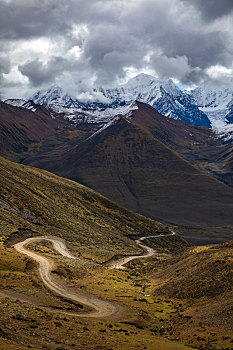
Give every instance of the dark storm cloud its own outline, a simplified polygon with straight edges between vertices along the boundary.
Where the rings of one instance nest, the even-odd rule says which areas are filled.
[[[6,73],[5,74],[9,73],[10,67],[10,63],[8,58],[6,57],[0,57],[0,74]]]
[[[64,1],[58,0],[34,0],[30,1],[24,0],[12,1],[10,3],[0,2],[0,38],[9,40],[43,36],[44,35],[49,35],[61,32],[65,32],[69,27],[69,23],[66,21],[61,21],[63,15],[65,19],[66,11],[66,6]]]
[[[42,84],[51,82],[55,79],[57,75],[61,74],[66,68],[68,62],[62,58],[60,57],[52,57],[52,58],[48,63],[44,64],[37,58],[18,67],[19,71],[24,75],[28,77],[32,85],[36,87],[41,85]]]
[[[193,5],[200,11],[204,18],[209,19],[214,19],[231,14],[233,10],[233,1],[231,0],[183,0]]]
[[[38,37],[48,35],[66,34],[72,27],[73,23],[88,23],[95,24],[96,22],[106,23],[111,22],[116,20],[118,12],[114,13],[112,9],[108,4],[108,0],[105,4],[101,1],[91,0],[36,0],[13,0],[8,3],[3,0],[0,4],[0,38],[5,39],[24,39],[32,37]],[[118,6],[114,9],[118,11]]]
[[[117,78],[124,78],[127,66],[132,68],[136,71],[147,69],[153,70],[161,77],[173,77],[187,84],[196,83],[206,77],[206,71],[209,67],[219,65],[231,68],[233,55],[232,40],[233,25],[228,18],[228,22],[208,21],[212,19],[219,19],[233,11],[233,0],[227,0],[81,0],[0,0],[0,44],[6,55],[12,58],[11,67],[17,68],[22,75],[28,78],[31,86],[37,86],[62,81],[68,86],[73,84],[74,80],[82,91],[90,86],[96,78],[96,84],[108,85],[115,82]],[[32,39],[49,39],[57,47],[39,52],[30,47]],[[80,49],[80,56],[74,56],[68,52],[76,46]],[[29,50],[21,49],[22,42]]]
[[[10,63],[8,58],[6,57],[1,57],[0,55],[0,82],[2,86],[4,83],[4,75],[2,74],[5,74],[9,73],[10,69]],[[1,100],[1,96],[0,98]]]
[[[139,66],[145,54],[141,41],[136,37],[128,32],[128,28],[123,25],[118,27],[111,25],[104,25],[100,24],[95,30],[83,47],[84,51],[84,55],[89,61],[92,68],[97,72],[98,80],[101,83],[105,84],[115,79],[115,75],[121,76],[123,73],[123,68],[131,65],[135,67]]]
[[[187,82],[192,80],[195,75],[195,82],[202,74],[197,74],[198,68],[203,70],[211,65],[221,64],[226,65],[231,64],[232,56],[225,48],[227,40],[226,34],[217,30],[207,31],[205,32],[200,30],[200,21],[197,17],[195,12],[187,11],[187,7],[183,6],[181,2],[174,0],[155,1],[148,0],[146,1],[139,1],[127,8],[127,10],[120,12],[118,23],[108,24],[97,23],[98,13],[96,13],[95,22],[95,28],[90,25],[90,29],[94,31],[84,45],[84,54],[96,72],[99,81],[103,83],[111,82],[115,76],[121,77],[124,73],[123,68],[131,65],[137,68],[143,68],[143,59],[150,50],[155,51],[149,63],[152,68],[163,77],[172,76]],[[160,62],[157,58],[161,58]],[[157,51],[160,51],[159,56]]]

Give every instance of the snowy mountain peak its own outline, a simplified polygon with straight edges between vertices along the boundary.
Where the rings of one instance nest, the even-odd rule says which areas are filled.
[[[128,88],[132,87],[136,87],[144,85],[149,85],[153,82],[157,82],[157,78],[154,77],[150,75],[143,73],[140,74],[128,80],[128,82],[124,84],[124,87],[128,87]]]
[[[37,104],[41,105],[45,104],[51,106],[51,105],[60,106],[68,108],[80,108],[82,105],[76,98],[67,94],[60,86],[55,85],[46,90],[39,90],[29,99],[32,100]]]
[[[86,102],[81,102],[74,97],[67,94],[60,86],[53,86],[47,90],[39,91],[34,94],[31,98],[35,103],[48,105],[57,111],[64,111],[64,108],[81,108],[87,110],[96,110],[113,108],[113,109],[131,105],[136,100],[149,104],[159,111],[162,114],[169,117],[182,120],[195,125],[210,127],[210,123],[207,117],[192,101],[191,97],[180,90],[179,88],[171,79],[167,80],[160,80],[155,77],[142,73],[131,79],[126,84],[113,88],[105,88],[93,89],[94,94],[90,92],[90,96],[102,96],[102,99],[91,100]]]
[[[56,85],[52,85],[48,91],[50,91],[52,94],[53,92],[56,93],[54,92],[61,93],[63,92],[63,90],[60,86]]]

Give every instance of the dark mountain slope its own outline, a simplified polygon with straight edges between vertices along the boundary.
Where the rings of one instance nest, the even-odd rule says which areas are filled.
[[[185,159],[207,172],[211,174],[228,185],[233,186],[233,175],[232,152],[232,145],[224,142],[214,134],[212,130],[207,128],[191,125],[181,121],[165,117],[156,111],[155,109],[148,105],[143,103],[137,102],[139,109],[133,111],[133,117],[135,122],[140,126],[151,132],[152,135],[177,152]]]
[[[122,205],[151,217],[181,225],[190,225],[206,227],[213,226],[233,225],[232,211],[233,207],[233,190],[191,165],[157,139],[149,132],[135,123],[133,119],[129,120],[119,116],[112,125],[77,146],[64,150],[58,162],[51,153],[49,160],[47,155],[39,158],[35,157],[27,158],[25,163],[48,169],[60,175],[80,182],[94,189]]]
[[[176,151],[190,160],[195,162],[199,157],[200,159],[206,157],[205,153],[208,148],[210,152],[217,148],[222,150],[224,147],[222,142],[216,138],[211,129],[192,125],[179,120],[175,120],[164,116],[150,106],[141,102],[137,102],[138,106],[138,109],[133,111],[133,118],[136,123],[152,133],[152,135]]]
[[[63,120],[52,119],[48,110],[42,106],[33,106],[38,109],[34,112],[24,108],[12,106],[4,103],[0,103],[0,154],[13,159],[17,157],[15,153],[19,154],[26,150],[29,145],[34,141],[39,141],[42,139],[52,135],[65,128],[69,129],[73,128],[69,123]]]

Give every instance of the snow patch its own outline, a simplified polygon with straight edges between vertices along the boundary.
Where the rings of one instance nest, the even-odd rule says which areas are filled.
[[[120,116],[115,116],[115,117],[102,127],[89,137],[88,136],[87,140],[93,139],[92,138],[99,134],[112,125],[114,125],[120,118]]]
[[[4,101],[5,103],[16,107],[21,107],[25,102],[26,104],[26,100],[22,99],[8,99]]]
[[[217,135],[219,138],[225,142],[229,142],[229,141],[233,140],[233,124],[228,124],[230,125],[221,126],[217,128],[214,128],[213,130]]]

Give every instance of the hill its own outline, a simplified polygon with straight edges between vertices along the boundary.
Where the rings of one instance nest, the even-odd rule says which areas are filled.
[[[54,120],[47,114],[43,108],[36,114],[29,110],[23,108],[11,106],[4,103],[0,103],[0,132],[1,138],[0,145],[1,155],[9,155],[9,153],[19,153],[27,149],[27,146],[33,141],[38,141],[42,138],[50,135],[55,132],[56,129],[58,129],[58,123]]]
[[[73,242],[85,250],[89,250],[100,259],[107,259],[117,252],[122,253],[132,251],[137,252],[138,248],[130,236],[145,235],[166,230],[165,226],[142,216],[131,212],[110,201],[93,191],[77,183],[56,176],[45,171],[28,167],[11,162],[0,157],[0,173],[1,191],[0,198],[1,232],[3,239],[8,239],[11,243],[18,239],[39,234],[45,234],[59,236]]]
[[[20,161],[24,152],[28,150],[33,143],[40,142],[48,137],[56,135],[57,143],[63,138],[62,142],[69,137],[70,131],[75,131],[74,126],[63,118],[43,106],[38,106],[31,101],[26,103],[27,107],[17,107],[1,102],[0,105],[0,153],[1,155],[10,159]],[[77,130],[75,134],[80,136],[83,134]]]
[[[163,116],[150,106],[141,102],[137,102],[139,109],[132,111],[133,117],[135,122],[150,132],[155,137],[172,149],[185,159],[228,185],[232,186],[233,182],[232,150],[231,138],[227,135],[219,135],[215,133],[210,129],[191,125],[181,121],[168,118]],[[224,140],[229,138],[229,143]]]
[[[200,349],[227,349],[232,347],[233,333],[232,305],[233,297],[232,281],[233,259],[233,241],[224,244],[211,246],[193,247],[174,257],[158,258],[156,260],[145,263],[139,261],[130,263],[132,271],[137,270],[142,275],[151,281],[150,292],[146,293],[153,295],[158,304],[158,316],[160,319],[160,327],[163,323],[164,331],[168,335],[172,328],[172,336],[179,339],[187,345]]]

